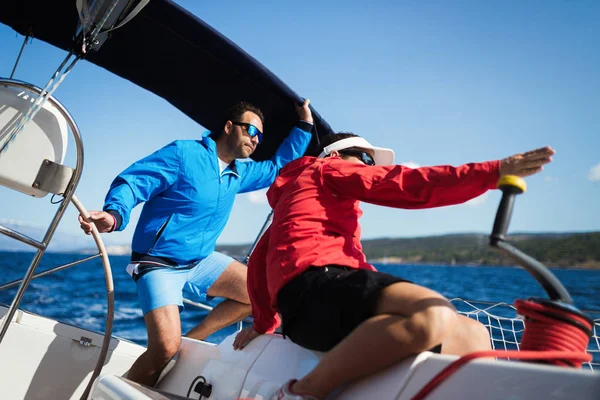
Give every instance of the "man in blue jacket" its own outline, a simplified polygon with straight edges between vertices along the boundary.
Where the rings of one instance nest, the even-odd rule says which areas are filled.
[[[206,296],[226,298],[199,324],[186,335],[199,340],[249,315],[251,310],[246,284],[247,267],[228,256],[215,251],[216,241],[227,222],[237,193],[249,192],[268,187],[286,163],[303,155],[311,139],[312,118],[308,99],[303,105],[297,107],[299,121],[271,160],[256,162],[247,159],[262,140],[263,116],[259,108],[247,103],[239,103],[229,111],[221,133],[205,133],[201,140],[186,140],[176,141],[135,163],[118,175],[111,185],[102,211],[90,211],[90,218],[100,232],[121,231],[127,226],[132,209],[141,202],[145,203],[133,237],[131,262],[126,269],[135,282],[148,333],[148,348],[133,365],[128,374],[129,379],[151,386],[155,384],[161,371],[178,350],[181,339],[180,311],[183,307],[182,290],[202,299]],[[79,216],[81,227],[87,235],[91,232],[91,225]]]

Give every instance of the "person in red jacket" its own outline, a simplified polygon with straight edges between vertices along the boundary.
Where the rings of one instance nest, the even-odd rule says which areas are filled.
[[[458,315],[450,302],[439,293],[389,274],[379,272],[367,262],[360,242],[359,201],[396,208],[415,209],[446,206],[465,202],[495,188],[500,175],[509,174],[525,177],[540,172],[555,152],[547,147],[495,161],[466,164],[458,167],[446,166],[412,168],[393,164],[394,155],[392,150],[375,147],[356,135],[345,133],[325,136],[322,140],[319,157],[303,157],[291,162],[284,168],[267,193],[268,200],[274,211],[272,224],[260,241],[250,259],[247,284],[255,323],[240,332],[234,341],[234,348],[240,349],[258,335],[273,332],[282,320],[282,333],[303,348],[328,352],[311,372],[299,381],[292,380],[277,391],[273,399],[323,399],[332,391],[343,384],[377,372],[411,355],[441,346],[441,353],[462,355],[474,351],[490,349],[489,333],[483,325],[474,320]]]

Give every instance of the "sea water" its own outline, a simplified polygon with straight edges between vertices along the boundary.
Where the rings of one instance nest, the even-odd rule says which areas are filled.
[[[99,258],[32,281],[19,308],[90,330],[103,332],[107,306],[104,274]],[[511,304],[518,298],[547,297],[541,286],[524,269],[512,267],[455,266],[435,265],[388,265],[376,265],[380,271],[390,273],[435,290],[449,298],[459,297],[465,299],[494,302],[505,302]],[[139,306],[134,282],[124,270],[130,258],[126,256],[112,256],[111,260],[115,290],[115,318],[113,335],[146,345],[147,337],[142,312]],[[578,309],[600,311],[600,270],[552,269],[554,273],[570,293]],[[33,257],[33,253],[0,252],[1,284],[22,278]],[[84,258],[79,254],[46,253],[37,272]],[[206,316],[206,311],[187,305],[181,315],[183,333],[187,332]],[[217,343],[235,331],[236,327],[231,326],[209,337],[208,341]],[[17,288],[0,291],[0,303],[10,305]]]

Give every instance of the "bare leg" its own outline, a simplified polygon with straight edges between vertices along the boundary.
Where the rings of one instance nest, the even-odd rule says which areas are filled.
[[[231,299],[244,304],[251,304],[247,290],[247,267],[239,262],[234,261],[226,267],[226,268],[217,279],[210,287],[207,291],[207,295],[217,297],[223,297]]]
[[[148,334],[148,348],[135,362],[127,374],[127,378],[144,385],[150,386],[154,386],[159,377],[161,372],[171,359],[178,351],[181,340],[181,328],[180,323],[179,310],[177,305],[169,305],[148,312],[144,317]]]
[[[443,296],[429,289],[409,283],[404,282],[391,285],[382,291],[375,316],[365,321],[328,353],[308,375],[293,385],[293,392],[303,394],[310,394],[319,398],[324,398],[334,389],[344,384],[375,373],[409,356],[438,345],[443,342],[447,333],[459,318],[453,307]]]
[[[465,316],[459,315],[457,322],[454,327],[442,343],[442,353],[445,354],[463,355],[471,352],[478,351],[491,350],[491,341],[489,332],[485,326],[479,322]]]
[[[199,340],[204,340],[213,333],[219,330],[243,319],[251,314],[251,305],[240,303],[234,300],[226,299],[211,311],[202,322],[188,332],[185,336]]]
[[[247,267],[239,262],[235,261],[228,266],[207,291],[207,295],[217,297],[223,297],[227,299],[221,303],[210,312],[204,320],[186,334],[186,336],[194,339],[203,340],[215,332],[223,328],[239,321],[251,314],[251,307],[246,285]]]

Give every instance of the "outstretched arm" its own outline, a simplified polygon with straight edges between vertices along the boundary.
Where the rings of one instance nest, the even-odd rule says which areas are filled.
[[[239,192],[241,193],[255,191],[267,187],[272,184],[278,174],[280,169],[289,162],[304,155],[311,139],[311,133],[313,122],[312,114],[309,107],[310,102],[307,98],[301,106],[296,106],[296,110],[299,116],[299,120],[288,136],[282,143],[275,154],[271,159],[260,162],[251,162],[245,163],[247,169],[242,178],[241,186]]]
[[[177,146],[177,142],[173,142],[154,153],[134,163],[114,179],[106,196],[103,211],[94,210],[89,212],[91,224],[84,220],[80,214],[78,217],[81,229],[88,235],[92,232],[91,222],[95,225],[100,233],[124,230],[128,223],[131,211],[137,204],[148,200],[157,194],[163,191],[175,182],[180,162],[181,155]]]
[[[168,188],[176,181],[181,160],[181,151],[175,141],[152,154],[134,163],[115,178],[107,194],[103,210],[115,217],[116,223],[114,230],[123,230],[128,224],[131,211],[139,203],[147,201]]]
[[[417,209],[445,206],[462,203],[478,196],[490,189],[494,189],[500,175],[509,174],[521,176],[529,176],[541,171],[543,166],[551,161],[551,157],[555,152],[549,146],[525,153],[519,154],[497,161],[466,164],[458,167],[448,166],[423,167],[413,169],[399,165],[393,166],[368,166],[361,164],[349,163],[342,160],[334,160],[323,166],[324,182],[334,193],[351,197],[370,203],[398,208]]]
[[[500,171],[500,175],[514,175],[522,177],[530,176],[538,173],[543,170],[543,165],[550,163],[552,160],[552,156],[557,152],[549,146],[548,146],[523,153],[516,154],[501,160]]]

